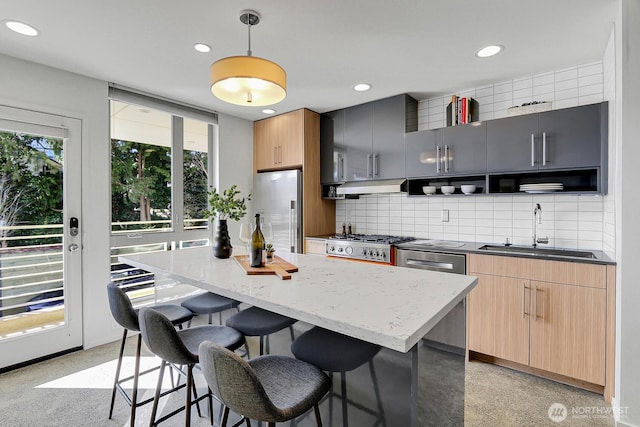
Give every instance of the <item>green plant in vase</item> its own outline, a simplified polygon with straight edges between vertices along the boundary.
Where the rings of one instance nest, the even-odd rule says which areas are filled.
[[[209,219],[210,225],[217,216],[218,222],[218,227],[214,239],[212,250],[215,257],[220,258],[230,258],[232,251],[231,240],[228,231],[227,219],[231,219],[237,221],[241,220],[247,213],[246,201],[251,200],[251,193],[244,197],[240,197],[241,192],[237,188],[235,184],[230,187],[221,193],[215,188],[211,188],[208,192],[209,209],[204,210],[204,215]]]
[[[266,256],[268,260],[272,261],[274,256],[275,250],[275,249],[271,243],[267,243],[265,246]]]

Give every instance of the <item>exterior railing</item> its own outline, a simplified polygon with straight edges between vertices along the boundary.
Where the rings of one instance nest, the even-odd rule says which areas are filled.
[[[34,225],[0,226],[0,318],[57,306],[64,307],[63,258],[63,224],[51,224],[49,225]],[[167,242],[111,248],[111,279],[127,292],[132,299],[149,297],[154,295],[155,278],[152,273],[118,262],[118,255],[171,250],[195,244],[206,244],[206,240],[193,242]],[[207,221],[202,219],[186,219],[184,228],[188,230],[208,229]],[[148,227],[153,224],[171,225],[169,220],[126,223],[118,222],[114,223],[114,228],[132,224],[139,227]],[[158,228],[152,229],[136,229],[135,232],[153,231],[158,232]],[[117,232],[130,233],[135,230],[124,230]]]

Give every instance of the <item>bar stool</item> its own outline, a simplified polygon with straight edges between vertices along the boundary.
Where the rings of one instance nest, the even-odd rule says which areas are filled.
[[[333,372],[341,372],[341,389],[343,426],[348,427],[348,419],[347,404],[351,403],[367,413],[377,416],[374,427],[380,424],[386,426],[383,408],[373,362],[374,356],[380,351],[381,347],[358,339],[353,338],[318,327],[313,327],[294,340],[291,346],[291,350],[295,357],[312,364],[323,370],[331,373],[333,379]],[[349,400],[347,396],[346,383],[346,372],[353,370],[368,362],[378,406],[378,413],[372,410]],[[330,417],[333,413],[332,396],[336,395],[333,391],[333,382],[332,380],[330,396]]]
[[[142,337],[138,334],[135,360],[134,375],[121,379],[120,374],[126,340],[128,331],[136,332],[140,332],[138,317],[138,310],[134,309],[129,298],[123,290],[113,283],[107,284],[107,291],[111,313],[118,324],[123,327],[123,332],[111,398],[109,414],[109,419],[112,418],[116,392],[117,389],[131,407],[130,423],[133,427],[135,423],[136,407],[149,403],[153,399],[148,399],[141,402],[137,402],[138,381],[139,376],[158,369],[158,367],[140,373],[140,356]],[[182,328],[182,323],[190,321],[194,314],[187,309],[178,305],[165,304],[152,307],[167,317],[172,324]],[[127,393],[122,386],[122,383],[133,379],[133,386],[131,398]]]
[[[213,420],[211,394],[207,393],[201,397],[197,397],[193,374],[193,368],[199,362],[198,347],[203,341],[212,341],[232,351],[238,348],[244,344],[244,335],[232,328],[221,326],[204,325],[177,331],[165,316],[151,308],[142,308],[139,313],[139,321],[142,338],[151,352],[162,359],[157,385],[155,393],[150,425],[155,426],[185,409],[185,426],[190,426],[191,406],[205,398],[209,398],[209,409],[212,426]],[[185,387],[186,397],[185,405],[156,420],[159,398]],[[186,378],[186,384],[180,384],[167,391],[161,393],[164,370],[168,363]],[[187,373],[183,372],[180,367],[187,365]],[[192,401],[192,390],[195,398]],[[199,416],[200,411],[197,405]]]
[[[260,339],[260,355],[265,354],[265,346],[267,355],[269,352],[269,335],[288,327],[290,331],[292,342],[294,339],[294,335],[292,326],[297,320],[256,307],[249,307],[233,315],[227,320],[226,325],[238,330],[246,336],[258,336]],[[249,352],[247,347],[247,357],[249,357]]]
[[[212,325],[212,313],[218,313],[219,317],[219,325],[222,325],[222,312],[229,309],[234,308],[238,311],[240,302],[211,292],[205,292],[187,299],[182,302],[181,305],[197,315],[206,314],[208,315],[208,323]]]
[[[246,361],[234,353],[212,342],[206,341],[199,346],[200,362],[203,374],[212,392],[225,406],[221,427],[226,427],[230,409],[241,415],[250,427],[250,419],[267,422],[269,427],[275,427],[275,423],[292,420],[306,412],[313,407],[318,427],[322,427],[318,404],[330,388],[330,380],[324,372],[310,364],[291,357],[271,355],[263,356]],[[242,420],[234,426],[242,424]]]

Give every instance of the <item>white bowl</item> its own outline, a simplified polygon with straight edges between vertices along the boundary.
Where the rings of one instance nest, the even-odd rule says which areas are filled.
[[[443,186],[439,189],[441,189],[442,193],[448,195],[454,193],[455,189],[455,186]]]
[[[422,189],[424,193],[424,194],[429,195],[435,194],[436,190],[436,187],[434,186],[423,186]]]
[[[476,186],[474,185],[462,185],[461,187],[461,191],[465,194],[471,194],[475,192],[476,190]]]

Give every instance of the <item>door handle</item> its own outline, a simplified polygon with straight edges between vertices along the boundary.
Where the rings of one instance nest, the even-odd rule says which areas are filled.
[[[453,263],[439,262],[422,260],[414,259],[407,259],[406,264],[408,265],[437,268],[447,270],[453,270]]]
[[[80,249],[78,244],[73,243],[68,246],[68,248],[69,252],[74,253],[78,251]]]
[[[536,286],[533,287],[534,293],[534,305],[533,309],[534,313],[534,321],[536,321],[538,316],[537,313],[537,302],[538,298],[537,297],[538,291],[543,291]]]
[[[528,289],[528,288],[525,283],[522,283],[522,316],[523,320],[528,313],[526,313],[526,289]]]
[[[375,153],[373,155],[372,165],[373,163],[373,175],[374,177],[378,176],[378,155],[379,154]]]
[[[535,166],[535,138],[533,132],[531,135],[531,165],[532,167]]]
[[[448,145],[444,145],[444,160],[445,166],[444,171],[445,173],[449,173],[449,149]]]
[[[295,254],[296,250],[295,245],[297,240],[296,235],[297,228],[296,213],[296,202],[293,200],[290,201],[289,224],[289,234],[290,252]]]

